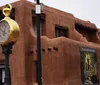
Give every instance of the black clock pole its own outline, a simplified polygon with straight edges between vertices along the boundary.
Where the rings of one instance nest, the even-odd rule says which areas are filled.
[[[9,56],[12,52],[12,49],[13,43],[10,43],[10,44],[3,46],[2,47],[2,52],[5,56],[5,77],[4,81],[5,79],[4,85],[11,85],[11,78],[10,73],[9,60]]]
[[[40,1],[38,0],[36,0],[36,19],[37,33],[37,58],[38,56],[37,61],[37,79],[38,85],[42,85],[42,71],[41,58],[41,40],[40,35],[41,37],[40,32],[40,18],[41,10]]]

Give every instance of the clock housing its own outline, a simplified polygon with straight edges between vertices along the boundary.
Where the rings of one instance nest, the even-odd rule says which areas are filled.
[[[10,43],[15,43],[18,39],[20,30],[19,32],[19,26],[16,21],[15,21],[9,17],[12,10],[12,6],[9,4],[7,4],[3,9],[2,11],[5,16],[5,18],[0,21],[0,45],[8,45]]]
[[[0,44],[2,45],[6,45],[12,42],[14,42],[14,43],[18,40],[19,34],[19,27],[17,23],[15,23],[17,22],[13,20],[9,17],[6,17],[0,21]]]

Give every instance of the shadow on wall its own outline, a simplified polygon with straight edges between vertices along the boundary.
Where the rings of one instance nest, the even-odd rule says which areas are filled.
[[[80,40],[80,41],[87,42],[92,42],[96,43],[97,39],[97,34],[96,36],[97,30],[98,29],[94,29],[87,27],[83,26],[79,24],[75,24],[75,33],[77,30],[78,35],[79,33],[81,37]]]

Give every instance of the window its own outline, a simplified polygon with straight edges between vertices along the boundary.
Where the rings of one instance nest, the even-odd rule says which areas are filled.
[[[3,12],[2,14],[2,10],[0,10],[0,19],[1,21],[4,17]]]
[[[35,35],[37,35],[37,31],[36,22],[36,18],[32,18],[33,26],[34,31]],[[40,35],[42,35],[42,23],[40,21]]]
[[[15,20],[15,8],[12,8],[12,11],[10,15],[11,19]]]
[[[14,19],[15,21],[15,8],[12,8],[12,11],[10,15],[11,19]],[[1,21],[4,17],[3,12],[2,14],[2,10],[0,10],[0,19]]]
[[[63,37],[68,37],[68,29],[62,26],[55,26],[55,36],[58,37],[65,36]]]
[[[89,42],[96,42],[96,29],[93,29],[89,27],[86,27],[77,23],[75,24],[75,28],[81,35],[82,33],[82,36],[86,38]]]
[[[44,34],[45,30],[44,32],[45,24],[45,14],[41,13],[40,20],[41,20],[40,25],[40,35],[44,35],[45,33]],[[32,22],[35,35],[37,35],[37,31],[36,22],[36,15],[34,10],[32,10]]]
[[[0,64],[0,85],[4,85],[5,72],[4,65],[2,64]]]

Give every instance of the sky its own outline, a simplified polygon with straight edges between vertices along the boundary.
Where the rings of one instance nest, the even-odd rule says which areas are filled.
[[[100,8],[99,10],[100,6],[100,0],[40,0],[41,3],[45,3],[44,4],[58,9],[72,14],[76,17],[83,20],[89,21],[95,24],[96,24],[97,27],[100,28]],[[5,4],[17,1],[18,0],[0,0],[0,6]],[[33,2],[35,1],[33,0],[27,0]]]

